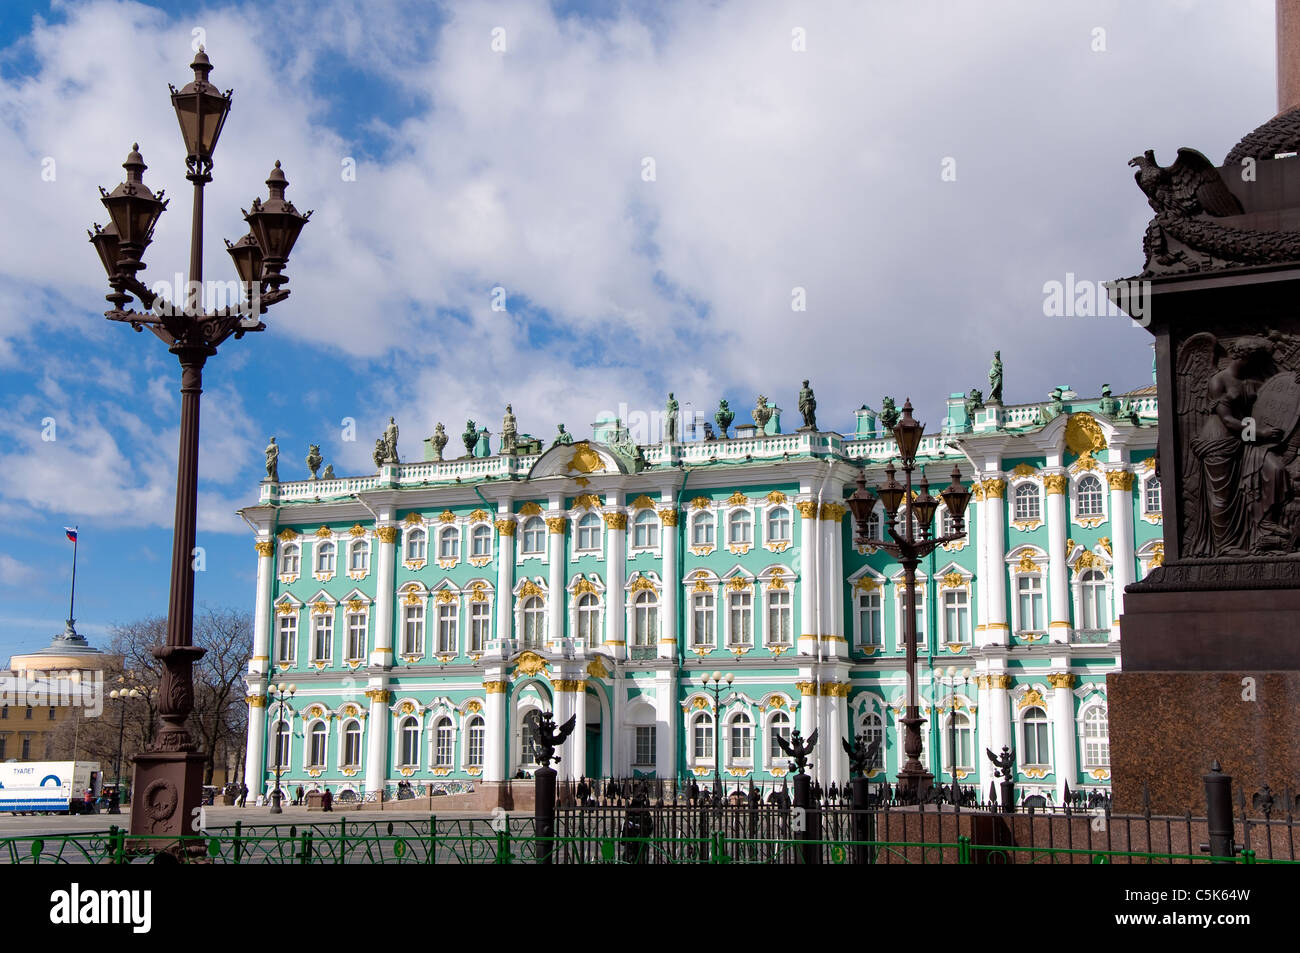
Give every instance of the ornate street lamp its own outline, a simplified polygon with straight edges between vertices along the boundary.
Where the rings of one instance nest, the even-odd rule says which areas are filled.
[[[180,837],[189,834],[191,811],[200,805],[203,759],[185,724],[193,708],[192,666],[204,652],[192,644],[194,583],[192,563],[196,532],[200,400],[203,365],[227,338],[266,329],[259,316],[289,294],[283,272],[296,239],[312,213],[301,214],[283,197],[287,182],[277,161],[267,183],[269,199],[255,199],[245,217],[251,232],[229,249],[246,292],[239,303],[205,311],[202,294],[203,188],[212,178],[213,152],[231,106],[231,91],[222,93],[207,80],[213,66],[201,47],[191,65],[195,79],[179,91],[172,87],[172,100],[187,150],[186,177],[194,186],[189,282],[184,294],[176,288],[171,302],[152,292],[138,278],[157,220],[168,205],[161,192],[155,196],[142,180],[146,167],[136,144],[125,161],[126,180],[111,192],[100,190],[112,223],[89,234],[111,285],[109,319],[128,323],[138,332],[147,327],[178,357],[182,370],[182,400],[173,547],[166,644],[153,651],[163,666],[159,694],[160,730],[144,752],[136,757],[131,833]],[[143,311],[126,310],[133,297],[140,301]]]
[[[856,491],[847,500],[856,524],[855,545],[882,549],[897,558],[903,566],[906,589],[904,631],[906,647],[907,695],[905,716],[899,720],[904,726],[904,752],[906,760],[897,777],[900,800],[916,802],[928,793],[934,778],[920,763],[922,744],[917,681],[916,570],[921,560],[939,546],[965,537],[964,515],[972,494],[960,481],[960,471],[954,466],[951,483],[939,494],[954,522],[954,533],[933,537],[931,525],[940,501],[931,495],[923,467],[918,493],[911,492],[912,476],[924,428],[914,417],[910,399],[905,401],[901,418],[894,431],[904,477],[903,484],[896,481],[896,471],[891,461],[886,468],[886,482],[873,495],[866,489],[864,472],[858,472]],[[877,501],[883,504],[888,521],[886,526],[888,541],[867,537],[867,527]],[[904,529],[901,535],[895,524],[901,506],[904,513]]]
[[[704,689],[713,695],[714,703],[715,763],[715,788],[714,793],[715,807],[720,808],[721,804],[722,790],[720,772],[721,756],[720,752],[721,738],[721,721],[720,694],[731,687],[734,677],[733,673],[723,674],[715,670],[711,675],[705,673],[701,677],[701,683]]]
[[[275,722],[275,730],[276,744],[274,749],[275,765],[275,784],[271,795],[272,805],[270,814],[282,814],[281,774],[284,760],[282,755],[287,753],[287,744],[284,752],[280,751],[278,726],[283,717],[285,708],[293,709],[287,703],[286,698],[292,698],[296,691],[296,685],[282,683],[268,685],[268,711],[273,709],[272,701],[280,710]]]
[[[135,699],[147,694],[147,690],[143,691],[133,688],[113,689],[109,694],[110,698],[119,702],[119,740],[115,764],[115,795],[111,803],[109,814],[120,814],[121,786],[121,764],[124,741],[124,719],[127,701]]]

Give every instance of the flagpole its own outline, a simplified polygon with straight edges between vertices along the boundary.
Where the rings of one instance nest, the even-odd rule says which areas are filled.
[[[72,570],[70,601],[68,623],[69,629],[73,628],[75,619],[74,613],[75,595],[75,582],[76,564],[77,544],[78,546],[77,531],[78,527],[73,527],[74,536],[73,540],[74,546],[74,552]]]

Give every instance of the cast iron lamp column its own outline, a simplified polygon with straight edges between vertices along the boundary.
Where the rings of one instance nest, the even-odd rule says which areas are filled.
[[[179,837],[190,833],[189,819],[200,804],[203,758],[185,726],[194,700],[192,666],[205,652],[192,644],[194,587],[193,554],[195,547],[200,407],[203,365],[228,337],[265,329],[259,315],[289,295],[283,270],[293,246],[311,213],[301,214],[283,197],[287,183],[278,161],[267,181],[269,199],[255,199],[245,217],[251,231],[236,244],[226,243],[245,293],[240,303],[213,311],[202,310],[203,188],[211,179],[212,155],[231,104],[231,90],[223,94],[207,80],[213,67],[201,47],[192,64],[194,80],[171,96],[187,150],[187,177],[194,189],[188,288],[174,290],[173,302],[153,293],[137,278],[157,220],[166,207],[161,191],[156,197],[141,180],[145,165],[135,144],[124,165],[128,178],[110,193],[100,189],[112,223],[90,234],[112,287],[106,318],[129,323],[137,332],[147,327],[177,356],[182,369],[182,399],[173,546],[166,644],[153,650],[163,666],[159,695],[160,729],[145,751],[136,757],[131,833]],[[124,310],[134,295],[145,310]]]
[[[701,676],[701,682],[705,690],[710,692],[714,699],[715,759],[715,806],[720,806],[722,793],[720,772],[721,758],[720,752],[721,740],[721,719],[720,698],[721,692],[730,687],[735,676],[731,673],[723,674],[715,670],[711,675],[706,674]]]
[[[847,501],[856,524],[855,545],[883,549],[899,560],[903,567],[906,586],[904,632],[906,647],[907,694],[905,716],[899,720],[904,727],[904,752],[907,759],[896,778],[900,800],[915,802],[927,795],[934,778],[920,763],[922,744],[917,681],[916,570],[921,560],[939,546],[965,537],[964,515],[972,493],[960,481],[960,471],[954,465],[951,484],[940,494],[954,521],[954,533],[942,536],[931,536],[931,525],[940,501],[929,494],[929,486],[922,468],[918,495],[911,492],[912,474],[924,427],[914,419],[910,399],[905,401],[902,417],[893,431],[906,481],[900,485],[895,479],[896,471],[891,461],[886,468],[886,483],[876,491],[888,519],[887,532],[890,540],[869,539],[866,529],[877,501],[866,489],[864,473],[860,471],[857,478],[857,488]],[[894,524],[900,506],[904,506],[905,528],[901,535]],[[916,538],[914,526],[920,529],[920,539]]]
[[[272,702],[279,705],[279,714],[275,719],[275,745],[274,749],[275,765],[275,783],[271,797],[272,801],[271,814],[282,814],[281,774],[283,763],[279,742],[280,734],[277,727],[283,719],[285,707],[292,708],[287,705],[286,698],[292,698],[296,691],[296,685],[282,683],[268,685],[268,712],[272,707]],[[287,745],[284,753],[287,754]]]

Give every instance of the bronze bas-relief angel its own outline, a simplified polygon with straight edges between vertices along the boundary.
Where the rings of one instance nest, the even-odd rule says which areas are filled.
[[[1295,490],[1300,481],[1299,443],[1296,426],[1300,416],[1300,339],[1272,331],[1268,337],[1249,335],[1221,341],[1208,331],[1192,335],[1178,350],[1176,386],[1185,508],[1181,554],[1192,557],[1233,556],[1295,552],[1300,541],[1300,501],[1295,501]]]

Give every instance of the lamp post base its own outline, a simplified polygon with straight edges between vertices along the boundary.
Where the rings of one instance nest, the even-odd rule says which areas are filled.
[[[927,797],[933,785],[934,776],[924,769],[909,772],[906,766],[898,773],[896,787],[898,800],[910,803],[919,803]]]
[[[201,753],[191,751],[169,752],[143,752],[134,758],[130,834],[149,838],[135,841],[131,846],[155,852],[174,848],[179,842],[179,838],[198,834],[197,821],[202,795],[202,781],[205,759]]]

